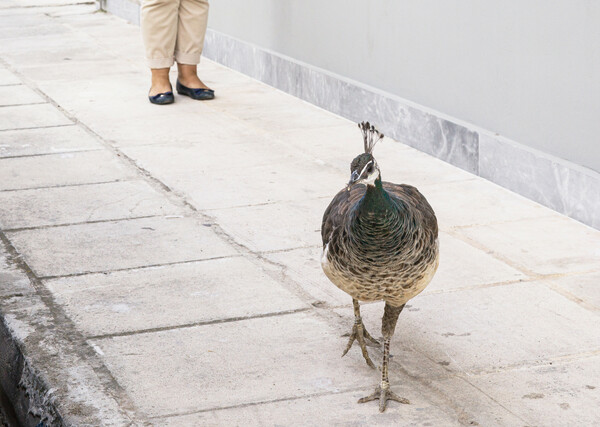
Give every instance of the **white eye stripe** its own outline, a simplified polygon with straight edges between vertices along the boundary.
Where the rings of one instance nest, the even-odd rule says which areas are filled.
[[[359,175],[359,177],[363,177],[362,176],[368,166],[372,163],[374,162],[372,160],[368,162],[364,167]]]

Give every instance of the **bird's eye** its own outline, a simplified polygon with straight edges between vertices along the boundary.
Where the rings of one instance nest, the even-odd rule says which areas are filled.
[[[373,167],[371,164],[367,169],[367,171],[369,174],[373,172]]]

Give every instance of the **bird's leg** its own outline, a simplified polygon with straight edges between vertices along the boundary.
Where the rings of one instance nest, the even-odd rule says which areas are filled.
[[[364,359],[365,358],[366,362],[371,368],[375,369],[375,366],[369,356],[366,345],[376,346],[380,345],[379,341],[372,337],[365,328],[360,315],[360,308],[358,300],[353,299],[355,322],[353,326],[347,346],[342,355],[342,357],[346,355],[355,340],[357,340],[361,348]],[[366,337],[369,342],[364,341]]]
[[[377,386],[374,393],[363,398],[359,399],[358,403],[363,403],[374,400],[379,399],[379,409],[382,413],[386,408],[387,400],[393,400],[405,404],[411,403],[407,399],[400,397],[390,390],[388,374],[389,352],[390,341],[395,329],[396,324],[398,317],[404,306],[398,307],[392,307],[386,303],[382,323],[382,332],[384,339],[384,349],[382,369],[382,377],[381,384]]]

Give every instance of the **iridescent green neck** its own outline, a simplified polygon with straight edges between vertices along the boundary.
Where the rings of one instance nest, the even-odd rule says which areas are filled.
[[[380,212],[395,208],[394,204],[388,193],[383,188],[381,179],[379,176],[374,183],[374,186],[368,185],[366,192],[359,205],[359,210],[361,213],[372,212]]]

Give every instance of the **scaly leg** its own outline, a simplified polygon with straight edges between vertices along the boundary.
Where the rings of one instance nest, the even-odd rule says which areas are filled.
[[[359,344],[366,362],[371,368],[375,369],[375,366],[369,356],[366,345],[374,346],[378,346],[381,344],[376,339],[372,337],[364,327],[360,313],[360,308],[358,300],[353,299],[355,321],[347,346],[342,355],[342,357],[346,355],[355,340],[357,340]],[[366,342],[365,339],[366,338],[370,342]]]
[[[379,411],[384,413],[388,400],[393,400],[405,404],[410,404],[409,400],[400,397],[390,390],[388,374],[389,352],[389,347],[392,334],[393,335],[398,317],[404,306],[398,307],[392,307],[386,303],[384,314],[382,321],[382,332],[384,339],[384,349],[382,369],[382,377],[381,384],[377,386],[374,393],[363,398],[359,399],[358,403],[363,403],[374,400],[379,399]]]

